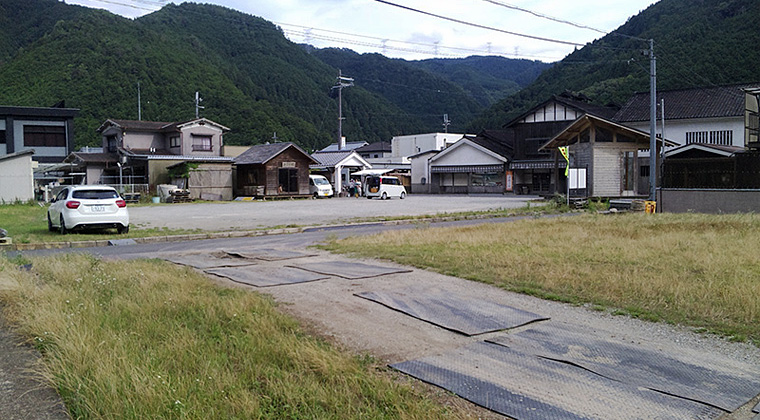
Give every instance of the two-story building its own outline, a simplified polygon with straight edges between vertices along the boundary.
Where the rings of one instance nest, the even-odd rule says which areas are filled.
[[[197,180],[213,178],[214,185],[186,185],[194,198],[200,198],[203,193],[213,190],[213,196],[231,198],[232,194],[232,164],[234,159],[223,154],[223,134],[230,129],[222,125],[204,118],[199,118],[184,122],[163,122],[108,119],[97,129],[102,137],[102,153],[73,153],[66,159],[78,168],[79,173],[86,173],[86,184],[145,184],[153,192],[156,185],[170,183],[169,168],[182,163],[188,163],[193,166],[193,170],[214,173],[213,177],[191,177]]]
[[[0,156],[30,150],[34,150],[33,160],[42,163],[59,163],[70,153],[74,150],[74,117],[78,114],[79,109],[60,107],[30,107],[0,106]]]

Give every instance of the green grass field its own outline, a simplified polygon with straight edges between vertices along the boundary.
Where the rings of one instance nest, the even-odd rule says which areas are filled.
[[[757,253],[760,248],[760,215],[627,214],[623,215],[588,215],[529,220],[455,228],[427,228],[389,232],[374,236],[349,238],[331,242],[326,248],[333,251],[384,259],[495,285],[508,290],[575,304],[588,304],[600,309],[650,320],[681,324],[724,335],[738,341],[748,340],[760,345],[760,264]]]
[[[11,289],[0,287],[0,301],[6,317],[41,350],[44,373],[62,396],[73,418],[84,419],[439,419],[471,417],[459,408],[447,408],[370,358],[344,354],[321,339],[305,334],[296,321],[278,311],[272,300],[254,292],[216,286],[198,272],[155,260],[108,262],[89,256],[73,254],[12,262],[0,256],[0,276],[20,285]],[[15,264],[32,262],[32,271],[19,270]]]
[[[23,203],[21,204],[10,204],[0,205],[0,228],[7,230],[14,243],[33,243],[79,241],[84,241],[131,238],[198,233],[198,230],[154,229],[156,228],[147,229],[132,225],[128,234],[124,235],[118,235],[114,229],[98,230],[78,232],[65,235],[61,235],[57,232],[49,232],[47,228],[47,205]]]

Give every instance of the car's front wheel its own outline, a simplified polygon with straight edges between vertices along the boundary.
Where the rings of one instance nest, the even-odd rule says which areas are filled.
[[[62,214],[60,217],[60,221],[59,230],[60,234],[65,235],[68,233],[68,228],[67,230],[63,216]]]
[[[52,223],[49,212],[47,215],[48,230],[51,232],[53,232],[56,230]]]

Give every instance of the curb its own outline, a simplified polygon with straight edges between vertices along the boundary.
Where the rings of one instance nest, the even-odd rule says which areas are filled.
[[[406,219],[382,221],[349,223],[289,228],[268,229],[264,230],[218,232],[199,234],[188,234],[157,236],[137,238],[128,238],[139,244],[215,239],[251,237],[288,234],[362,226],[388,226],[421,223],[436,223],[452,221],[518,217],[535,217],[536,214],[519,215],[515,214],[495,215],[448,216],[426,218],[420,219]],[[23,251],[53,249],[82,248],[113,246],[112,240],[92,240],[90,241],[50,242],[42,243],[21,243],[0,245],[0,251]]]

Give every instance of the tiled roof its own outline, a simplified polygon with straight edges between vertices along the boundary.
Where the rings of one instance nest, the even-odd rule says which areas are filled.
[[[481,146],[503,157],[511,159],[513,154],[514,138],[514,134],[512,130],[484,130],[474,137],[467,137],[468,139]]]
[[[119,158],[116,153],[94,153],[74,152],[70,155],[84,162],[91,163],[99,163],[118,162]]]
[[[355,152],[351,150],[347,151],[333,152],[317,152],[312,154],[311,157],[321,166],[334,166],[342,161]]]
[[[250,148],[235,158],[235,164],[262,164],[267,162],[289,148],[292,147],[299,151],[305,156],[309,157],[309,155],[299,147],[293,143],[289,142],[277,143],[255,145]]]
[[[363,146],[355,149],[358,153],[381,152],[391,152],[391,142],[386,142],[380,141]]]
[[[745,106],[743,88],[759,85],[737,85],[663,91],[657,92],[657,101],[659,105],[664,98],[665,120],[704,118],[731,117],[744,116]],[[650,117],[650,92],[640,92],[633,95],[614,117],[617,122],[629,122],[648,121]],[[657,117],[661,117],[659,108]]]
[[[346,142],[345,146],[342,151],[349,151],[357,149],[364,146],[368,144],[367,142],[363,141],[358,141],[354,142]],[[338,143],[333,143],[322,149],[318,152],[338,152]]]
[[[118,126],[122,128],[127,129],[141,131],[160,131],[165,128],[172,125],[177,123],[169,122],[143,121],[129,120],[111,119],[107,121],[109,121]]]

